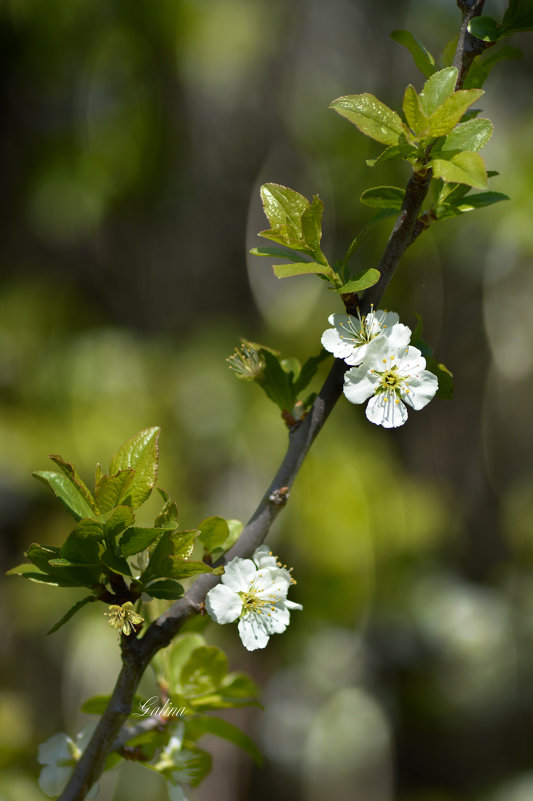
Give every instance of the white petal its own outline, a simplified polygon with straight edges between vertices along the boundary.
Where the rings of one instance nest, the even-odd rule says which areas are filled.
[[[252,614],[240,619],[238,629],[241,640],[246,649],[250,651],[266,647],[269,639],[269,635],[260,617]]]
[[[426,370],[421,370],[418,374],[406,380],[405,386],[410,390],[403,395],[404,402],[409,403],[415,410],[421,409],[434,397],[438,387],[438,380],[434,374]]]
[[[370,399],[366,408],[366,416],[369,421],[377,425],[381,425],[386,428],[391,428],[401,426],[406,422],[408,415],[405,405],[399,400],[395,398],[393,393],[387,394],[383,393]]]
[[[63,790],[69,779],[73,769],[72,767],[59,767],[55,765],[47,765],[41,769],[38,781],[39,786],[46,795],[53,797],[57,797]]]
[[[290,623],[290,614],[284,602],[269,607],[267,612],[263,612],[263,619],[265,630],[270,634],[279,633],[283,633]]]
[[[257,568],[270,567],[277,568],[277,560],[275,556],[273,556],[269,548],[265,545],[260,545],[255,551],[252,558]]]
[[[303,610],[303,606],[300,604],[289,600],[285,600],[285,604],[288,609],[291,610]]]
[[[180,784],[174,782],[170,780],[167,780],[167,791],[170,801],[187,801],[187,799]]]
[[[228,587],[220,584],[210,590],[207,594],[205,601],[206,610],[215,622],[220,624],[224,624],[232,622],[238,618],[242,610],[243,603],[241,597]]]
[[[398,348],[406,347],[410,341],[411,333],[411,329],[407,326],[403,324],[397,323],[383,332],[383,334],[388,340],[393,347]]]
[[[224,574],[221,579],[222,583],[235,591],[247,591],[257,571],[257,569],[252,560],[236,557],[226,565]]]
[[[352,403],[359,404],[364,402],[373,395],[376,386],[379,381],[379,377],[366,370],[365,371],[364,365],[359,367],[348,370],[344,376],[344,385],[343,392],[347,399]]]
[[[69,763],[74,764],[73,742],[69,736],[64,732],[60,732],[53,735],[38,747],[38,754],[37,761],[43,765],[56,765],[59,763]]]
[[[291,583],[291,578],[290,574],[287,570],[280,568],[267,568],[258,572],[253,585],[253,588],[258,598],[264,600],[271,598],[274,603],[281,598],[285,598]]]
[[[350,356],[354,348],[355,343],[353,339],[341,336],[337,330],[333,328],[334,329],[327,329],[322,333],[321,342],[324,348],[338,358],[344,359]]]

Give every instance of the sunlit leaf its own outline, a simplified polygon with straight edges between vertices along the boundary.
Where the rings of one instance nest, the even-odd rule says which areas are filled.
[[[130,438],[112,457],[110,465],[110,475],[115,475],[120,471],[132,468],[135,474],[121,502],[130,504],[134,508],[138,508],[150,495],[157,479],[158,459],[158,448],[157,444],[160,431],[160,427],[153,427],[142,431]]]
[[[422,73],[428,78],[434,73],[436,69],[435,60],[431,54],[418,39],[417,37],[407,30],[395,30],[390,34],[393,39],[407,48],[411,54],[415,64]]]
[[[431,164],[435,178],[440,178],[448,182],[467,184],[474,187],[482,189],[487,187],[488,179],[483,159],[477,153],[462,152],[452,157],[450,160],[438,159],[432,160]]]
[[[458,73],[456,67],[448,67],[434,73],[425,83],[420,95],[420,100],[423,111],[429,117],[439,108],[454,91]]]
[[[362,133],[386,145],[397,145],[400,137],[404,132],[404,127],[399,115],[384,104],[373,95],[368,93],[339,97],[329,105],[332,109],[355,125]]]

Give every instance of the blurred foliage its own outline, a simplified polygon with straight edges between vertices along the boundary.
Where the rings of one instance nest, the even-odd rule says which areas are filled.
[[[265,226],[258,186],[269,180],[324,199],[323,240],[328,256],[340,257],[374,212],[358,202],[362,192],[377,183],[401,187],[409,173],[406,165],[365,165],[380,149],[327,109],[334,97],[370,91],[397,109],[409,81],[420,91],[424,79],[389,32],[409,29],[436,55],[459,30],[454,2],[343,0],[211,0],[137,0],[1,0],[0,5],[0,93],[4,111],[0,135],[2,260],[0,300],[0,559],[3,571],[19,563],[30,541],[59,545],[69,532],[69,521],[30,472],[46,468],[49,453],[62,453],[89,482],[92,466],[136,430],[162,426],[159,483],[176,499],[186,528],[211,515],[247,520],[277,465],[287,438],[282,420],[258,387],[234,380],[225,361],[242,336],[305,359],[315,353],[329,313],[342,310],[340,301],[312,277],[277,281],[267,259],[246,255]],[[213,745],[215,771],[190,798],[238,801],[253,798],[353,801],[524,801],[533,795],[533,485],[531,407],[533,372],[533,319],[530,313],[533,203],[531,45],[524,34],[511,40],[526,56],[495,66],[480,105],[496,127],[483,157],[499,174],[490,184],[512,200],[441,223],[419,238],[388,292],[386,303],[414,328],[417,312],[424,318],[424,337],[455,374],[455,400],[437,402],[396,433],[370,427],[359,410],[340,402],[309,456],[269,541],[295,569],[295,600],[305,605],[286,638],[272,639],[265,654],[245,654],[235,632],[209,626],[206,637],[229,652],[231,669],[245,669],[264,689],[265,712],[240,710],[227,717],[261,741],[268,765],[259,771],[231,745]],[[76,710],[91,695],[109,693],[119,664],[115,635],[98,609],[91,607],[50,639],[44,633],[80,595],[29,584],[14,577],[1,582],[0,800],[38,800],[36,746],[59,729],[74,734],[87,719]],[[132,764],[101,782],[101,799],[164,798],[158,778]],[[356,272],[374,266],[391,227],[385,219],[358,250]],[[486,0],[486,14],[501,20],[505,2]],[[316,390],[328,367],[325,362],[310,387]],[[149,674],[139,693],[154,694]],[[146,525],[157,511],[146,503]]]

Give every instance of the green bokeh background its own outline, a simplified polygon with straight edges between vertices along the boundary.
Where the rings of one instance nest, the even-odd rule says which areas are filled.
[[[285,450],[286,432],[275,409],[257,387],[235,381],[224,362],[242,335],[303,359],[316,351],[329,314],[342,308],[315,277],[278,282],[266,261],[246,255],[264,224],[257,190],[263,181],[278,181],[326,202],[324,252],[336,259],[371,214],[357,199],[369,185],[405,183],[405,166],[366,167],[379,148],[327,108],[338,95],[370,91],[398,109],[406,83],[423,83],[406,51],[388,38],[395,28],[411,28],[435,54],[456,34],[459,16],[452,0],[329,0],[48,0],[0,0],[1,193],[0,362],[0,560],[3,572],[19,562],[30,541],[59,544],[69,531],[69,519],[30,473],[46,467],[49,453],[61,453],[87,478],[131,434],[150,425],[162,425],[160,483],[178,501],[185,529],[211,514],[248,519]],[[190,800],[415,801],[529,801],[533,796],[533,498],[532,475],[533,318],[531,314],[533,237],[531,41],[526,34],[511,41],[525,51],[524,59],[498,65],[480,104],[496,128],[483,154],[490,169],[500,170],[490,187],[510,195],[511,201],[431,228],[409,252],[385,299],[411,327],[422,314],[427,339],[455,375],[456,400],[436,401],[396,432],[369,425],[361,409],[341,401],[314,446],[269,541],[299,579],[292,596],[304,605],[286,637],[275,637],[265,652],[245,653],[234,629],[207,628],[208,638],[227,649],[232,669],[246,669],[264,686],[264,710],[231,715],[257,739],[267,759],[261,771],[232,747],[212,740],[216,769]],[[79,593],[41,587],[11,576],[2,580],[0,620],[0,801],[32,801],[43,797],[37,786],[36,746],[59,729],[74,734],[87,719],[78,712],[80,701],[111,689],[118,666],[116,638],[99,609],[88,608],[51,638],[44,634]],[[101,782],[103,801],[165,797],[162,781],[130,763]],[[358,267],[374,266],[391,227],[384,222],[360,252]],[[501,15],[506,3],[487,1],[486,12]]]

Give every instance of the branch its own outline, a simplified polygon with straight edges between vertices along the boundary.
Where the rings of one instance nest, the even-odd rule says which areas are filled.
[[[102,772],[105,762],[130,711],[136,688],[144,671],[157,651],[167,646],[188,618],[203,611],[203,605],[207,592],[218,583],[220,577],[204,574],[192,586],[187,593],[151,624],[141,639],[122,638],[123,664],[112,697],[87,747],[73,772],[72,776],[59,801],[81,801]],[[278,514],[287,501],[291,487],[312,444],[342,393],[344,374],[348,368],[344,361],[336,359],[310,411],[298,428],[290,431],[287,451],[275,476],[237,542],[217,564],[225,564],[235,557],[249,557],[264,540]],[[431,170],[424,175],[413,173],[407,184],[403,206],[390,235],[378,265],[381,275],[377,284],[367,290],[359,306],[361,314],[367,313],[373,306],[377,308],[402,256],[420,232],[419,217],[431,180]],[[479,48],[479,41],[469,34],[467,28],[470,19],[481,14],[485,0],[458,0],[458,5],[464,12],[454,64],[458,69],[457,89],[462,85],[473,59],[484,47]]]

